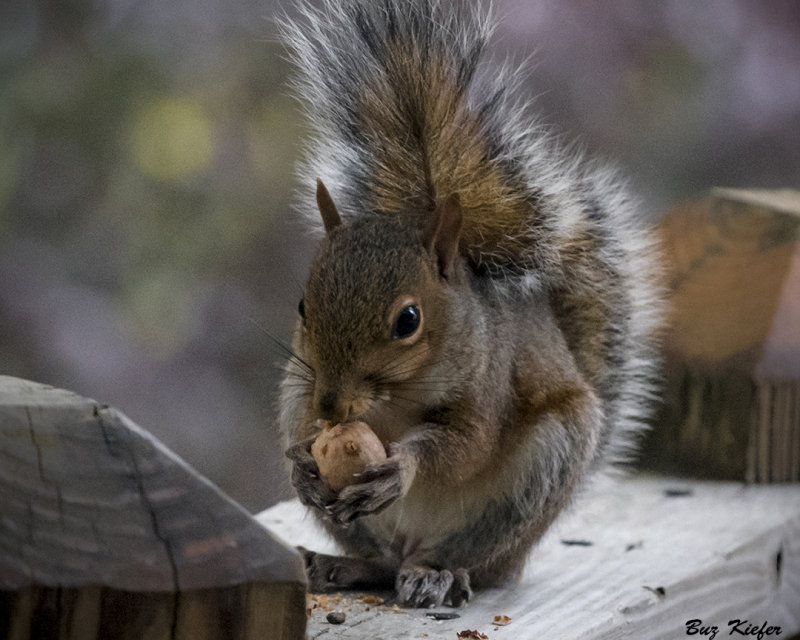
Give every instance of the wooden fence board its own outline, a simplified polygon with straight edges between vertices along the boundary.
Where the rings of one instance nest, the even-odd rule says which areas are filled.
[[[116,410],[62,390],[12,378],[0,377],[0,636],[12,638],[302,638],[305,625],[304,572],[299,554],[277,541],[242,508],[145,431]]]

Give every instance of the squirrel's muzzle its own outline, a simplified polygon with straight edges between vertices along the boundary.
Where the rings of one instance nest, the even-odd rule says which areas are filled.
[[[352,417],[352,403],[347,401],[341,392],[329,389],[318,390],[315,394],[314,402],[319,418],[330,421],[333,425],[346,422]]]

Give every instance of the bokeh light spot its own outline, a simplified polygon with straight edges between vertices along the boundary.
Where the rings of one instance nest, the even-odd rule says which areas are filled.
[[[137,116],[132,138],[132,150],[136,163],[142,172],[159,180],[177,180],[206,168],[211,161],[213,148],[211,123],[201,107],[193,102],[172,98],[165,98],[148,103]]]

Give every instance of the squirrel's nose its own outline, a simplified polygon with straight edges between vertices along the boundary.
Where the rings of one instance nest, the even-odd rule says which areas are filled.
[[[329,391],[321,395],[318,402],[318,408],[321,418],[328,420],[332,419],[332,414],[335,412],[337,404],[337,397],[336,393],[332,391]]]
[[[345,403],[341,402],[340,395],[333,391],[328,391],[321,394],[317,404],[318,411],[320,418],[330,421],[335,424],[346,422],[350,412],[350,407]]]

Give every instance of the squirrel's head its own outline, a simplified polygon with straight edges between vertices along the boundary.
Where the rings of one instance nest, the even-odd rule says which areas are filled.
[[[318,181],[317,200],[327,234],[314,258],[304,294],[298,309],[302,321],[295,340],[299,354],[312,370],[310,396],[312,412],[319,418],[340,422],[361,418],[372,409],[379,410],[382,403],[399,403],[403,400],[421,403],[436,392],[436,384],[424,389],[424,381],[442,359],[442,340],[451,332],[449,299],[466,280],[463,261],[458,251],[461,222],[461,207],[457,196],[451,196],[436,209],[425,227],[418,230],[409,220],[389,215],[364,216],[352,221],[343,222],[326,188]]]

